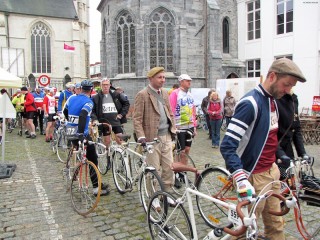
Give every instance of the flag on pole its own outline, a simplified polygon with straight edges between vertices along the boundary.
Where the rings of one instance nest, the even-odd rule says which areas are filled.
[[[64,51],[73,53],[75,51],[75,47],[73,46],[68,45],[64,43]]]

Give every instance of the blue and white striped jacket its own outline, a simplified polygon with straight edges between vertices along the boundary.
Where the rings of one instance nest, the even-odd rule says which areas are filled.
[[[251,173],[256,165],[264,147],[269,133],[270,123],[271,101],[275,101],[263,88],[261,84],[256,87],[256,88],[249,92],[237,103],[234,114],[229,125],[220,147],[221,154],[225,160],[227,169],[232,173],[239,169],[243,169]],[[278,110],[276,106],[276,111],[278,116]]]

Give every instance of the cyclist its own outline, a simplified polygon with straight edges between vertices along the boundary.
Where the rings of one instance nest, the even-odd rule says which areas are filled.
[[[37,108],[37,112],[34,118],[33,122],[35,126],[36,130],[38,126],[38,119],[39,121],[40,134],[43,135],[45,134],[43,128],[43,119],[44,115],[43,106],[43,100],[45,96],[44,92],[38,87],[36,87],[34,92],[32,92],[32,94],[34,97],[34,101]]]
[[[13,104],[16,110],[18,116],[19,113],[21,119],[21,123],[24,129],[25,125],[24,107],[25,95],[21,93],[21,89],[17,89],[16,93],[12,100],[12,104]]]
[[[59,114],[62,113],[64,106],[68,98],[72,95],[73,95],[73,93],[74,85],[71,83],[67,83],[66,85],[66,89],[60,93],[60,95],[58,101],[58,112]]]
[[[56,115],[56,103],[54,95],[54,91],[55,90],[51,89],[49,90],[49,94],[44,97],[43,104],[44,113],[45,117],[47,120],[47,125],[45,133],[46,136],[45,141],[49,143],[52,138],[52,136],[54,129],[54,123],[55,121],[53,117]]]
[[[178,79],[180,83],[180,87],[172,92],[169,97],[170,99],[170,105],[175,117],[175,123],[177,130],[177,134],[178,142],[180,146],[177,146],[180,150],[183,153],[189,154],[193,137],[197,135],[196,128],[197,124],[196,117],[196,107],[194,103],[194,99],[189,90],[191,86],[191,82],[192,80],[190,76],[186,74],[181,74]],[[181,156],[181,163],[188,165],[188,158],[183,154]],[[193,135],[188,134],[188,131],[193,133]]]
[[[83,80],[81,83],[81,93],[76,96],[71,98],[69,102],[66,105],[63,113],[68,120],[68,126],[74,128],[77,132],[80,141],[84,141],[84,138],[91,140],[88,128],[90,120],[90,115],[92,110],[93,104],[92,100],[90,99],[90,95],[93,88],[92,82],[88,80]],[[88,160],[92,162],[97,166],[98,162],[97,156],[94,145],[87,145],[87,151],[86,156]],[[94,190],[93,194],[97,194],[98,190],[98,187],[95,174],[90,174]],[[101,189],[101,196],[106,195],[110,192],[108,184],[102,184]],[[77,140],[72,143],[77,145],[78,141]],[[95,173],[94,171],[91,172]]]
[[[112,130],[116,135],[117,139],[115,140],[119,143],[122,141],[117,137],[123,133],[122,124],[127,122],[126,116],[129,110],[130,104],[125,94],[116,92],[117,91],[111,92],[110,89],[111,86],[109,78],[103,78],[101,81],[101,91],[93,97],[93,107],[91,117],[93,121],[99,121],[100,119],[104,119],[112,126]],[[103,141],[108,148],[111,140],[110,136],[111,132],[109,127],[103,125],[102,129]]]
[[[27,130],[24,132],[27,134],[26,138],[30,138],[32,139],[36,138],[35,129],[35,127],[33,121],[34,117],[37,112],[37,109],[34,102],[34,98],[33,96],[29,91],[27,87],[22,87],[21,90],[22,92],[25,96],[25,103],[24,101],[25,110],[26,124]]]
[[[278,181],[280,177],[279,169],[275,163],[276,159],[276,153],[278,142],[277,134],[278,130],[278,113],[275,100],[280,98],[290,92],[291,88],[296,85],[297,81],[305,82],[306,80],[298,66],[292,61],[286,58],[282,58],[274,61],[269,69],[266,79],[254,89],[247,93],[239,102],[236,106],[235,111],[220,147],[221,153],[226,162],[226,166],[232,175],[237,191],[239,201],[246,200],[252,200],[254,193],[258,194],[264,189],[280,195],[280,183]],[[281,217],[269,214],[269,210],[280,211],[280,200],[274,197],[270,197],[260,203],[257,207],[255,213],[258,219],[262,217],[264,225],[264,232],[266,238],[281,240],[285,239],[283,222]]]

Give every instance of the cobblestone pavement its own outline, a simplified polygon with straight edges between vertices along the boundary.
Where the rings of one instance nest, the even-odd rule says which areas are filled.
[[[6,133],[6,145],[5,163],[17,163],[17,168],[12,177],[5,179],[0,179],[0,239],[128,239],[150,239],[145,214],[140,204],[137,189],[122,195],[117,192],[112,179],[112,175],[109,171],[102,181],[110,183],[112,189],[110,195],[102,197],[97,210],[85,218],[79,215],[71,208],[70,194],[65,191],[62,175],[63,164],[57,160],[57,156],[53,154],[48,144],[44,142],[44,137],[39,135],[36,139],[26,139],[25,136],[19,137],[16,130],[10,134]],[[207,162],[208,164],[225,166],[218,149],[212,149],[207,135],[204,131],[200,130],[193,144],[191,155],[201,170]],[[199,218],[197,225],[200,236],[204,236],[210,230]],[[306,146],[309,154],[319,159],[319,146]],[[126,125],[127,133],[132,133],[131,122]],[[288,232],[288,239],[302,239],[298,235],[292,236]],[[316,171],[319,177],[320,164],[318,160],[315,167]]]

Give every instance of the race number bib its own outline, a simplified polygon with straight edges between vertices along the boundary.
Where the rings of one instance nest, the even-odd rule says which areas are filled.
[[[66,136],[68,137],[72,137],[76,136],[76,135],[78,131],[78,126],[73,126],[67,125],[66,128]]]

